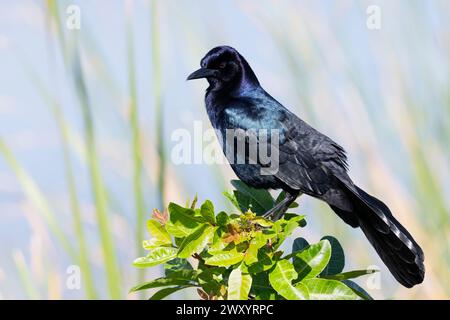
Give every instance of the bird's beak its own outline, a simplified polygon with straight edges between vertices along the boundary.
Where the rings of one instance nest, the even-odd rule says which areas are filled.
[[[201,68],[191,73],[187,78],[187,80],[190,80],[204,78],[212,77],[217,75],[217,71],[212,69],[202,68]]]

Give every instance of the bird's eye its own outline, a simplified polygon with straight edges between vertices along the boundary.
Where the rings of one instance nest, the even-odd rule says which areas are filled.
[[[224,69],[226,66],[226,62],[222,62],[219,64],[219,68],[221,69]]]

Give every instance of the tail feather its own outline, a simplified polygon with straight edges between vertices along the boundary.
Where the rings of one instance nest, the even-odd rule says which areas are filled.
[[[363,190],[356,186],[346,187],[348,194],[353,206],[353,215],[358,219],[360,227],[378,254],[395,278],[403,285],[409,288],[423,281],[425,272],[424,263],[424,255],[421,248],[406,229],[394,218],[390,210],[383,202],[368,194]],[[341,216],[342,213],[335,212]]]

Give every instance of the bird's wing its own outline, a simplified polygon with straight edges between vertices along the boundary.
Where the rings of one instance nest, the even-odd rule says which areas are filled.
[[[326,193],[329,189],[332,175],[342,174],[346,178],[346,160],[345,151],[336,143],[311,127],[292,113],[279,105],[271,106],[266,103],[259,104],[252,101],[253,103],[237,104],[225,110],[225,127],[230,128],[248,130],[277,130],[279,135],[278,153],[279,157],[278,170],[274,176],[291,188],[313,196],[320,196]],[[263,167],[268,165],[257,162]]]
[[[317,131],[289,111],[285,110],[282,121],[285,132],[285,139],[280,141],[279,151],[280,157],[279,171],[275,176],[292,188],[297,189],[314,196],[320,196],[326,193],[332,184],[330,181],[335,176],[341,176],[346,180],[347,161],[344,149],[336,143],[326,136]]]

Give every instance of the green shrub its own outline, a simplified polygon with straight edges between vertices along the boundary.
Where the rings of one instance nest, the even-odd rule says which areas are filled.
[[[259,299],[372,299],[363,289],[349,279],[374,272],[376,270],[362,270],[343,272],[345,261],[343,250],[336,238],[328,236],[321,239],[318,243],[310,244],[302,237],[294,240],[291,254],[285,254],[279,247],[297,228],[306,226],[305,216],[289,213],[275,223],[260,216],[284,197],[283,191],[275,200],[266,190],[256,190],[235,179],[231,182],[236,190],[224,195],[239,209],[239,214],[222,212],[215,214],[213,204],[208,200],[196,209],[196,198],[191,205],[184,207],[170,202],[167,213],[155,210],[152,219],[148,221],[147,225],[151,238],[143,242],[144,249],[148,250],[148,254],[134,261],[135,267],[144,268],[164,264],[165,276],[136,286],[130,290],[133,292],[153,288],[161,288],[150,299],[162,299],[176,291],[195,286],[201,299],[223,299],[236,300]],[[295,202],[291,207],[298,206]]]

